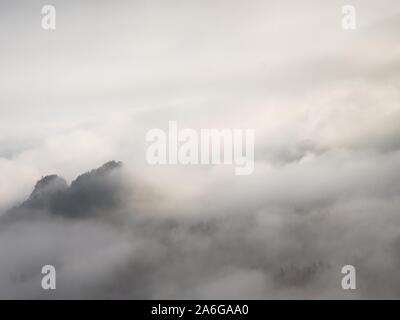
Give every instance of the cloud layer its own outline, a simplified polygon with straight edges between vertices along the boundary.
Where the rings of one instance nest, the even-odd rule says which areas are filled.
[[[168,1],[121,1],[117,8],[106,1],[81,1],[80,5],[54,0],[57,11],[57,31],[49,33],[40,28],[42,1],[3,1],[0,5],[0,38],[2,45],[0,86],[0,298],[399,298],[400,192],[400,105],[399,43],[398,38],[400,9],[398,0],[352,1],[357,10],[357,29],[348,33],[340,27],[342,1],[300,0],[296,4],[279,1]],[[170,120],[177,121],[180,128],[250,128],[256,130],[256,160],[254,175],[236,178],[232,168],[223,166],[150,166],[145,162],[146,132],[153,128],[166,129]],[[57,269],[57,291],[48,292],[41,289],[41,266],[52,263]],[[350,292],[341,289],[341,266],[352,263],[357,269],[357,290]],[[80,175],[112,159],[124,161],[123,168],[95,171]]]

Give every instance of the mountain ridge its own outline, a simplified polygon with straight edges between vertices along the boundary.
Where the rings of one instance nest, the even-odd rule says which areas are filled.
[[[65,179],[55,174],[45,176],[36,182],[32,192],[28,198],[19,205],[12,208],[5,213],[10,217],[24,215],[25,216],[34,212],[45,212],[54,215],[58,215],[71,218],[76,217],[85,217],[90,216],[98,212],[116,208],[119,204],[118,193],[122,187],[121,178],[118,174],[123,167],[122,162],[112,160],[95,169],[89,171],[80,175],[68,185]]]

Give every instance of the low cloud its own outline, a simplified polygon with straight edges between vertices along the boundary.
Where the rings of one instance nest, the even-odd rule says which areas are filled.
[[[271,173],[254,177],[253,186],[240,183],[233,188],[220,188],[221,178],[216,186],[208,185],[215,193],[208,192],[188,206],[167,211],[169,198],[143,183],[143,192],[135,192],[131,182],[135,180],[120,164],[113,162],[83,175],[68,186],[61,178],[53,176],[42,179],[28,200],[3,215],[0,225],[1,255],[1,298],[211,298],[371,298],[394,297],[400,293],[400,288],[395,281],[400,260],[398,253],[400,219],[397,210],[400,200],[390,180],[377,181],[372,164],[357,165],[341,168],[332,158],[324,161],[322,157],[309,168],[309,164],[297,163],[296,168],[278,176],[282,181],[281,195],[277,194],[279,188]],[[358,288],[353,294],[340,288],[341,266],[352,263],[357,269]],[[52,264],[57,268],[57,290],[49,292],[40,289],[41,265]],[[385,159],[387,175],[394,174],[400,155],[395,154]],[[63,201],[55,206],[51,199],[60,201],[60,193]],[[384,170],[377,168],[377,176],[383,176]],[[141,184],[136,184],[136,190],[141,190]],[[310,189],[304,184],[309,179]],[[269,189],[271,182],[276,187]],[[294,185],[300,179],[303,183]]]
[[[0,298],[165,298],[400,298],[400,216],[400,162],[398,37],[400,8],[398,0],[364,1],[355,0],[358,22],[356,31],[343,31],[340,26],[342,1],[301,0],[297,4],[265,0],[243,1],[180,1],[145,3],[123,1],[116,9],[105,1],[94,4],[56,1],[58,28],[51,35],[40,29],[40,1],[1,1],[0,37],[2,41],[0,88]],[[245,177],[234,176],[231,169],[223,166],[151,166],[145,161],[146,131],[155,128],[167,129],[168,121],[177,121],[181,128],[234,128],[255,130],[255,173]],[[357,272],[357,291],[346,291],[341,288],[341,267],[348,264],[355,265]],[[57,271],[57,291],[44,291],[41,287],[41,266],[53,264]],[[114,161],[98,167],[111,159],[123,160],[124,165]]]

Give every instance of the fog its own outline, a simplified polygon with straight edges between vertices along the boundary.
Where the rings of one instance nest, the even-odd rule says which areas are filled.
[[[6,1],[0,3],[0,175],[0,298],[78,298],[167,299],[256,298],[399,298],[399,254],[400,102],[399,45],[398,38],[400,7],[398,1],[351,1],[357,11],[357,29],[348,31],[341,29],[341,1],[322,2],[302,0],[295,3],[278,1],[120,1],[118,5],[107,1],[46,1],[57,9],[57,29],[51,32],[41,29],[41,1]],[[251,176],[235,176],[233,167],[223,165],[151,166],[146,161],[146,131],[155,128],[168,129],[168,121],[177,121],[179,128],[234,128],[255,130],[255,170]],[[341,288],[341,267],[348,264],[355,265],[357,272],[357,290],[346,291]],[[57,289],[46,291],[41,288],[41,266],[53,264],[57,271]],[[82,184],[76,184],[77,177],[112,160],[122,161],[123,165],[89,173]],[[38,180],[50,175],[60,176],[42,190],[38,199],[32,192]]]

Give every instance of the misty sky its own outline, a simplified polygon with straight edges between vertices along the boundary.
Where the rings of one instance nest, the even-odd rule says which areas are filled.
[[[36,182],[44,175],[59,174],[69,183],[79,175],[113,159],[124,162],[127,182],[151,192],[136,204],[134,198],[127,197],[124,211],[134,211],[122,228],[92,218],[65,222],[48,218],[38,221],[23,221],[10,228],[0,228],[0,282],[7,283],[0,291],[0,297],[4,298],[17,281],[14,297],[42,297],[33,286],[28,268],[46,263],[46,256],[65,267],[59,275],[72,286],[60,293],[61,297],[222,298],[233,292],[242,292],[237,298],[344,297],[340,287],[340,266],[351,263],[359,268],[360,288],[352,297],[400,297],[400,183],[400,41],[400,4],[398,0],[298,1],[241,0],[167,1],[38,1],[2,0],[0,6],[0,208],[2,212],[28,198]],[[236,177],[231,168],[222,166],[150,166],[145,162],[146,132],[153,128],[167,129],[169,120],[176,120],[181,128],[250,128],[256,130],[254,175]],[[129,279],[132,264],[144,282],[121,290],[117,286],[101,283],[120,270]],[[41,7],[46,4],[55,5],[57,12],[57,30],[48,32],[41,28]],[[357,9],[357,30],[346,31],[341,28],[341,7],[347,3]],[[183,225],[171,235],[166,218]],[[136,232],[137,218],[146,226]],[[290,276],[279,278],[281,268]],[[19,282],[18,270],[27,275]],[[91,265],[102,265],[91,274]],[[19,237],[13,228],[25,231]],[[79,288],[82,279],[90,279]],[[87,263],[81,261],[90,253]],[[137,293],[137,286],[146,291]]]

